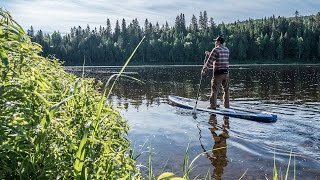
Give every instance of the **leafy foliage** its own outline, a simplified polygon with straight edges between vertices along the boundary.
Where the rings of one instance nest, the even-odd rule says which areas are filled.
[[[0,67],[1,71],[0,90],[0,179],[119,179],[138,178],[134,160],[128,154],[130,145],[126,137],[128,127],[125,121],[111,106],[106,104],[104,95],[96,90],[101,83],[96,84],[93,79],[83,78],[78,78],[74,75],[65,72],[58,59],[43,57],[37,54],[42,53],[42,48],[39,44],[32,42],[29,37],[18,24],[12,18],[8,12],[0,9],[0,54],[1,58]],[[59,34],[55,34],[54,43],[57,47],[60,42]]]

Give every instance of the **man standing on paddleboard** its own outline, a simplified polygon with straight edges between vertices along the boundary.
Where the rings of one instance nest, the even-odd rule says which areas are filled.
[[[204,64],[202,71],[202,75],[206,74],[209,68],[213,68],[213,76],[211,82],[211,88],[210,105],[208,108],[212,109],[216,109],[217,105],[217,99],[218,91],[221,85],[222,85],[224,93],[223,98],[224,107],[229,109],[229,49],[223,45],[225,41],[223,37],[222,36],[218,36],[215,40],[214,38],[215,43],[215,47],[213,48],[211,52],[207,51],[204,53],[209,56],[208,57]]]

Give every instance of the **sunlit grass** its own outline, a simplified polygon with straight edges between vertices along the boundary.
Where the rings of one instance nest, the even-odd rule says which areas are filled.
[[[196,166],[196,161],[202,156],[210,152],[220,150],[228,147],[222,147],[213,149],[199,154],[189,163],[189,148],[190,144],[188,143],[186,150],[183,155],[182,168],[183,175],[181,177],[177,176],[174,172],[165,172],[162,170],[159,175],[155,175],[153,172],[152,162],[153,154],[151,150],[151,145],[149,146],[148,163],[148,179],[153,180],[151,179],[164,180],[186,180],[190,179],[190,174],[192,171]],[[274,164],[272,168],[273,175],[271,179],[276,180],[287,180],[289,176],[292,154],[294,157],[293,164],[294,162],[293,179],[295,180],[296,178],[296,166],[295,157],[291,151],[289,155],[289,157],[285,176],[282,175],[282,173],[279,174],[279,170],[281,172],[281,168],[280,170],[277,169],[276,162],[276,157],[274,152]],[[209,167],[207,174],[203,177],[200,178],[200,174],[194,177],[193,179],[196,179],[211,180],[213,174],[210,173],[210,169]],[[246,170],[243,174],[239,174],[239,178],[234,178],[240,180],[242,179],[246,179],[246,175],[249,170],[250,172],[250,169],[246,169]],[[266,179],[268,179],[267,176]],[[141,155],[140,153],[139,156]]]
[[[106,85],[102,94],[97,90],[103,83],[95,83],[94,79],[84,78],[84,74],[79,78],[74,75],[65,72],[58,60],[54,58],[45,58],[38,55],[42,50],[40,45],[32,42],[18,23],[14,21],[8,12],[0,9],[0,71],[1,75],[0,84],[0,165],[0,179],[134,179],[140,179],[134,161],[129,154],[130,148],[130,143],[126,136],[128,131],[128,126],[126,122],[120,115],[106,100],[106,94],[111,94],[110,81]],[[134,53],[133,52],[123,68],[116,77],[120,77],[125,67],[129,62]],[[139,44],[143,41],[144,37]]]
[[[282,176],[282,173],[279,174],[279,171],[281,172],[281,170],[282,169],[278,170],[276,165],[276,161],[275,158],[276,160],[275,154],[276,154],[274,151],[274,158],[273,175],[273,180],[286,180],[288,179],[290,167],[292,155],[292,151],[291,149],[289,156],[288,165],[287,165],[285,177]],[[296,168],[295,155],[293,155],[294,157],[294,161],[293,159],[294,163],[293,168],[294,168],[293,173],[293,179],[295,180],[296,178]]]

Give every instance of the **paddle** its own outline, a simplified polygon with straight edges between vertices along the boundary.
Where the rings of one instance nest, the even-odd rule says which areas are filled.
[[[203,76],[202,73],[202,68],[201,70],[201,74],[200,72],[201,76],[200,81],[198,88],[196,102],[192,112],[192,115],[196,117],[196,108],[199,96],[200,89]],[[206,62],[207,57],[207,53],[205,56],[204,62]]]

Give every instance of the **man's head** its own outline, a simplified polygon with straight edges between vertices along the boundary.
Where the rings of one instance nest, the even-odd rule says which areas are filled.
[[[222,45],[225,41],[223,37],[221,36],[216,37],[218,38],[213,39],[215,42],[216,47],[218,45]]]

